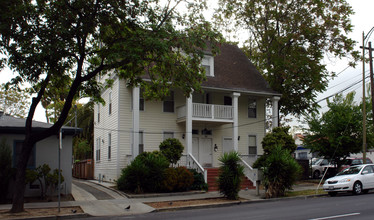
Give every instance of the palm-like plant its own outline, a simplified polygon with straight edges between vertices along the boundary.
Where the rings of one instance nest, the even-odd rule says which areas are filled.
[[[241,182],[244,176],[244,167],[239,163],[240,159],[239,154],[233,151],[228,153],[224,153],[219,159],[222,164],[219,169],[220,169],[220,173],[218,179],[218,185],[220,193],[224,195],[226,198],[235,200],[239,198],[238,194],[240,189]]]

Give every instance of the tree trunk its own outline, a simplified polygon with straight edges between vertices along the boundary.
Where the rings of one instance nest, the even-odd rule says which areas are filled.
[[[25,138],[25,140],[22,146],[22,148],[21,153],[17,159],[17,164],[16,169],[17,167],[15,184],[13,188],[13,196],[12,207],[10,211],[13,213],[23,212],[24,210],[24,204],[25,182],[25,176],[26,172],[27,164],[30,154],[31,154],[34,143],[31,142],[29,138]]]

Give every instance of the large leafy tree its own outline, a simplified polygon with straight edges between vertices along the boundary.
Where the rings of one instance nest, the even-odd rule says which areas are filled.
[[[29,107],[30,103],[29,99],[30,97],[28,89],[22,89],[15,87],[13,87],[7,84],[1,84],[0,87],[0,110],[1,110],[6,114],[22,118],[26,116],[28,107]]]
[[[319,155],[336,161],[339,167],[341,165],[342,161],[352,153],[357,153],[362,151],[362,106],[354,104],[354,93],[350,93],[345,97],[340,94],[335,96],[332,101],[328,101],[328,106],[329,110],[321,115],[313,114],[306,119],[309,127],[308,131],[309,135],[305,137],[304,142],[305,146],[310,148],[314,152],[318,152]],[[373,127],[371,123],[368,123],[367,142],[369,146],[373,146]]]
[[[11,212],[19,212],[24,210],[23,202],[26,164],[34,144],[52,135],[57,134],[67,117],[75,96],[81,92],[99,98],[101,85],[96,81],[98,75],[109,74],[117,74],[122,78],[126,79],[129,87],[141,84],[145,89],[148,97],[160,98],[166,95],[170,87],[180,88],[187,96],[193,91],[200,89],[200,84],[205,78],[204,69],[199,65],[204,53],[208,48],[214,54],[218,51],[217,42],[222,39],[218,33],[212,30],[211,25],[203,20],[202,11],[205,4],[205,0],[189,2],[183,0],[175,2],[171,1],[160,2],[156,0],[58,0],[15,0],[4,2],[0,10],[0,51],[6,55],[4,62],[19,75],[11,80],[12,84],[28,83],[32,86],[39,85],[36,95],[32,100],[25,126],[25,137],[17,167],[15,187]],[[33,118],[36,107],[44,97],[47,86],[53,80],[61,80],[66,76],[72,78],[62,110],[55,123],[48,129],[41,133],[32,129]],[[185,8],[186,14],[180,13],[175,10],[177,5]],[[148,78],[147,83],[143,82],[143,78]],[[209,48],[206,42],[210,42]]]
[[[249,32],[249,36],[244,45],[247,55],[262,73],[273,89],[282,94],[279,104],[280,111],[285,115],[290,114],[298,115],[302,113],[314,111],[317,106],[316,95],[326,89],[329,78],[335,76],[326,69],[325,55],[340,58],[346,57],[351,58],[351,66],[358,58],[358,52],[354,51],[354,41],[345,35],[353,30],[350,21],[350,16],[354,13],[346,0],[248,0],[219,0],[220,6],[217,15],[217,20],[226,23],[227,19],[232,19],[236,28],[240,28]]]

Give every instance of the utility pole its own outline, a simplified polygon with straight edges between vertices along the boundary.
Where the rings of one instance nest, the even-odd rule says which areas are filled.
[[[363,162],[366,163],[366,106],[365,89],[365,36],[363,31],[363,44],[362,48],[363,54],[362,53],[363,59],[363,111],[362,109],[363,115]]]
[[[372,46],[370,41],[369,44],[369,51],[370,67],[370,75],[371,87],[370,91],[371,89],[371,94],[372,108],[372,112],[374,115],[374,85],[373,72],[373,68],[372,51]]]

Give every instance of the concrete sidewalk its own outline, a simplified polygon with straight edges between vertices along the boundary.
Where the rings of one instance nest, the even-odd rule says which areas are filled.
[[[73,180],[72,194],[75,200],[76,201],[69,201],[61,202],[59,206],[63,207],[80,206],[86,214],[93,216],[110,216],[131,215],[147,213],[155,211],[155,209],[143,203],[150,202],[172,201],[183,200],[188,200],[212,198],[223,197],[217,192],[172,193],[166,194],[148,194],[140,196],[135,196],[130,198],[122,192],[116,190],[114,183],[104,182],[99,182],[95,180]],[[264,196],[264,191],[260,189],[260,195],[256,195],[256,190],[250,189],[240,191],[239,196],[244,199],[248,200],[252,202],[257,201],[262,201]],[[25,208],[39,208],[58,207],[58,202],[46,202],[44,203],[25,203]],[[293,190],[297,191],[299,190],[316,189],[315,184],[304,184],[302,185],[296,185]],[[11,207],[10,203],[5,205],[0,205],[0,210],[9,210]]]

